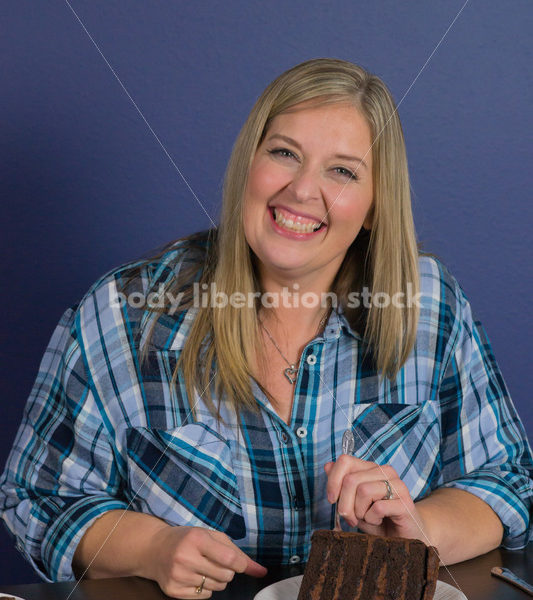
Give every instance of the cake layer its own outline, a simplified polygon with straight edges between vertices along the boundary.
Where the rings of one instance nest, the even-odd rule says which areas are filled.
[[[439,561],[435,548],[427,546],[419,540],[368,535],[359,533],[324,530],[316,530],[311,537],[312,545],[308,563],[305,570],[298,600],[430,600],[434,597],[439,566]]]

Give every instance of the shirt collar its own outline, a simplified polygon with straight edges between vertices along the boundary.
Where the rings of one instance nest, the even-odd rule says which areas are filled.
[[[351,327],[344,313],[342,306],[338,306],[337,308],[333,309],[327,322],[323,333],[323,337],[326,341],[330,340],[334,340],[339,338],[343,329],[347,333],[359,341],[363,341],[363,340],[359,333]]]
[[[340,337],[343,330],[361,343],[363,340],[359,333],[351,327],[347,319],[341,306],[339,306],[331,312],[322,335],[325,341],[331,341],[336,340]],[[179,330],[176,334],[170,346],[171,350],[178,350],[182,348],[184,344],[191,325],[199,309],[197,308],[190,308],[184,317]]]

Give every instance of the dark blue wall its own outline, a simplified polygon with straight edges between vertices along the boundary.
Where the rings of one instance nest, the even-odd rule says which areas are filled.
[[[70,4],[160,140],[155,138],[66,2],[3,1],[0,13],[0,187],[3,211],[1,244],[3,276],[1,335],[2,427],[0,459],[5,460],[46,343],[63,310],[82,296],[94,280],[107,270],[169,240],[210,225],[209,220],[172,164],[173,160],[215,222],[224,167],[237,132],[261,89],[284,69],[312,57],[333,56],[358,62],[383,77],[399,102],[463,5],[465,0],[374,0],[210,1],[70,0]],[[427,249],[439,255],[459,279],[488,332],[512,395],[532,438],[530,298],[533,292],[530,243],[533,210],[531,199],[531,83],[533,8],[530,0],[470,0],[399,107],[408,145],[418,235]],[[0,583],[27,581],[31,578],[2,529]]]

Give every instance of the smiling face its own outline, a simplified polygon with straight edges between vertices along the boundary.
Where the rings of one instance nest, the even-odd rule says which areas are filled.
[[[243,221],[246,240],[259,260],[260,278],[296,281],[310,276],[314,280],[331,284],[349,247],[363,226],[371,228],[369,214],[373,196],[372,173],[371,133],[366,120],[354,106],[347,104],[331,104],[316,106],[303,103],[274,118],[253,159],[244,196]]]

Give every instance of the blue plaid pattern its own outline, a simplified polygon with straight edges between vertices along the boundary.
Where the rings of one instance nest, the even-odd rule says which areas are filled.
[[[349,325],[341,311],[333,311],[323,334],[308,342],[301,359],[290,426],[281,420],[254,381],[251,387],[261,411],[241,413],[239,423],[223,403],[218,424],[197,395],[196,418],[192,417],[182,378],[171,388],[171,375],[197,309],[155,316],[144,309],[110,302],[127,277],[142,263],[133,262],[111,271],[95,283],[79,304],[65,311],[46,350],[0,484],[0,509],[19,549],[45,580],[72,580],[71,560],[78,541],[94,520],[109,509],[128,509],[157,515],[171,524],[209,527],[225,532],[248,554],[265,565],[307,560],[311,531],[333,526],[333,510],[326,497],[325,463],[339,457],[343,431],[351,426],[356,440],[355,457],[393,466],[418,500],[440,486],[460,488],[479,496],[493,508],[505,526],[504,544],[511,549],[524,546],[531,536],[533,462],[525,431],[514,408],[481,324],[475,321],[463,290],[438,259],[420,256],[422,305],[416,345],[394,382],[380,381],[365,353],[365,342]],[[193,259],[187,240],[173,244],[158,262],[143,266],[130,289],[145,295],[172,280]],[[140,363],[139,348],[154,325],[146,362]]]

